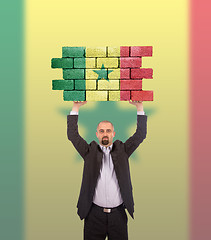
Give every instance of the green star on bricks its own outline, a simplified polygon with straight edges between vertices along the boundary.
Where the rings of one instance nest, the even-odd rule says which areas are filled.
[[[107,80],[108,81],[109,81],[108,76],[108,74],[112,72],[114,70],[109,70],[105,69],[104,64],[102,64],[101,70],[93,70],[94,72],[98,74],[98,78],[97,81],[103,79]]]

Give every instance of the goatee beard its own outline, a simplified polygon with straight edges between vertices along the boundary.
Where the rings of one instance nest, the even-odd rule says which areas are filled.
[[[102,140],[102,144],[104,145],[108,145],[109,141],[110,140]]]

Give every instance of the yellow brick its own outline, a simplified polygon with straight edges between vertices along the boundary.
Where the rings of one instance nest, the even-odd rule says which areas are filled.
[[[109,101],[120,101],[120,91],[109,91]]]
[[[119,90],[119,81],[121,80],[111,80],[107,81],[107,80],[102,79],[98,81],[98,90]]]
[[[107,68],[118,68],[118,58],[97,58],[97,68],[101,68],[102,66],[103,63],[104,65],[104,67]]]
[[[86,47],[86,57],[106,57],[106,47]]]
[[[95,68],[95,60],[97,59],[93,58],[86,58],[86,68]]]
[[[96,90],[96,80],[86,80],[86,89],[91,90]]]
[[[108,47],[108,57],[120,57],[120,47]]]
[[[107,97],[108,93],[107,91],[86,91],[86,101],[107,101]]]
[[[93,71],[93,70],[97,70],[95,69],[86,69],[86,79],[90,79],[97,80],[98,78],[98,74]]]
[[[111,79],[120,79],[120,69],[107,69],[110,70],[114,70],[112,72],[108,74],[108,78]]]

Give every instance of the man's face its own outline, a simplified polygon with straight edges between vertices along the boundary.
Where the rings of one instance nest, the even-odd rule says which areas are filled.
[[[100,144],[106,147],[110,146],[112,144],[114,136],[115,136],[115,134],[112,124],[108,122],[101,122],[98,126],[97,130],[96,135],[98,139]]]

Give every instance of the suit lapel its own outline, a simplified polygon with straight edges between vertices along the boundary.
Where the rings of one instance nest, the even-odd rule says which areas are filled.
[[[110,153],[111,153],[112,159],[114,166],[117,166],[118,164],[118,154],[115,142],[114,141],[112,149]]]
[[[96,164],[97,164],[96,168],[98,173],[99,173],[102,163],[103,153],[100,147],[99,146],[98,144],[97,157],[97,159]]]

